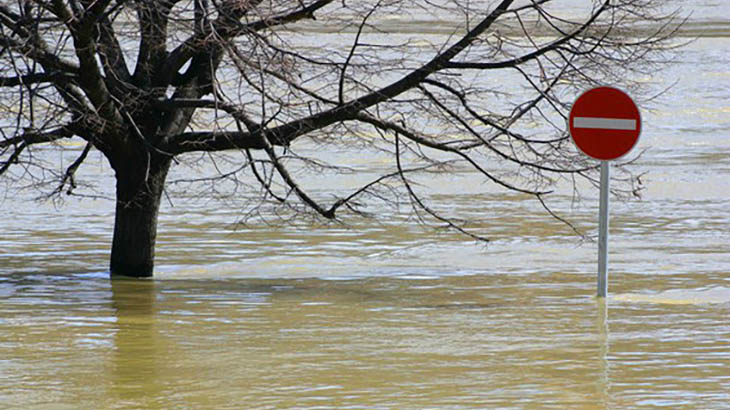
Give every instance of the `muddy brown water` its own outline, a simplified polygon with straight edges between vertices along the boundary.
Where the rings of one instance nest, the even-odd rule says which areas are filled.
[[[610,297],[605,302],[595,299],[595,242],[579,240],[568,228],[541,212],[538,203],[498,191],[471,192],[474,182],[468,175],[434,177],[434,205],[477,218],[492,242],[485,247],[454,234],[438,233],[399,214],[384,214],[377,220],[351,218],[346,226],[300,221],[293,225],[237,224],[241,209],[203,200],[182,201],[174,196],[161,212],[156,278],[151,281],[108,281],[106,269],[114,206],[104,199],[68,200],[62,208],[4,195],[0,250],[0,409],[165,408],[338,409],[727,409],[730,402],[730,217],[730,56],[727,36],[703,37],[679,52],[676,64],[651,81],[675,85],[652,110],[645,112],[645,126],[639,148],[649,149],[635,166],[646,173],[644,199],[612,204]],[[577,205],[568,194],[553,196],[554,207],[593,237],[598,193],[589,188]],[[104,162],[96,158],[83,172],[109,175]],[[728,10],[708,1],[706,10]]]

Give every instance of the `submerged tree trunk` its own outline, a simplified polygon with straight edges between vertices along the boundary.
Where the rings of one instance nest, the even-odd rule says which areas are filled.
[[[116,208],[115,223],[112,246],[110,268],[112,275],[120,275],[134,277],[151,277],[153,273],[158,214],[161,199],[168,170],[170,166],[170,158],[156,158],[145,152],[141,157],[135,158],[115,167],[117,183],[116,192]]]

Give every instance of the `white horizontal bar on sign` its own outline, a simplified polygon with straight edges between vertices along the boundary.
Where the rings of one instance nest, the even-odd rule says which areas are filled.
[[[573,122],[574,129],[575,128],[604,129],[617,130],[637,130],[637,121],[633,119],[599,118],[601,117],[574,117]]]

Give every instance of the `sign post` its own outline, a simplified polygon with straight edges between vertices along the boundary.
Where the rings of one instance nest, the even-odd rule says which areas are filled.
[[[601,161],[600,168],[599,227],[597,297],[606,297],[608,284],[608,262],[610,161],[626,155],[637,143],[641,130],[641,117],[637,106],[627,94],[616,88],[603,86],[591,89],[580,95],[572,106],[569,116],[569,131],[573,141],[580,151],[590,157]]]
[[[598,251],[598,264],[597,295],[600,297],[606,297],[608,284],[608,246],[609,224],[609,192],[610,170],[610,165],[608,161],[601,161],[600,172],[599,220]]]

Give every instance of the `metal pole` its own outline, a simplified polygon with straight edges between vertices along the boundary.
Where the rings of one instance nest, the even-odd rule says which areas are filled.
[[[602,161],[601,164],[599,210],[598,267],[597,290],[598,297],[606,298],[608,283],[608,247],[609,225],[609,167],[610,169],[609,161]]]

